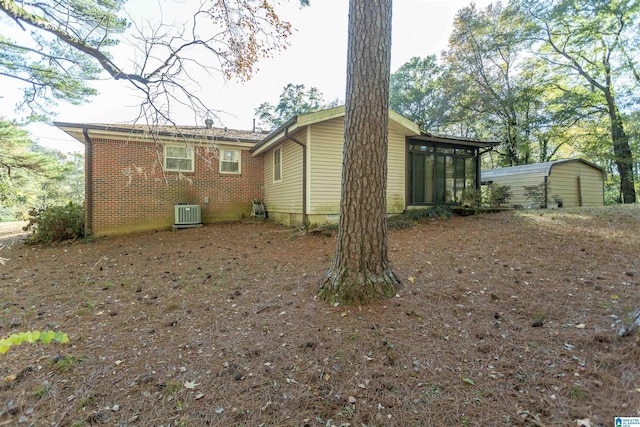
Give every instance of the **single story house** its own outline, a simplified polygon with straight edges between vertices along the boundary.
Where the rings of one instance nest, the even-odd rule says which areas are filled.
[[[270,219],[286,225],[320,224],[339,220],[344,123],[344,106],[294,117],[267,135],[254,132],[202,127],[161,128],[150,133],[146,126],[81,124],[55,122],[57,126],[85,145],[86,234],[103,235],[167,228],[175,223],[176,204],[200,205],[202,223],[235,220],[251,214],[253,199],[263,200]],[[421,131],[418,125],[390,110],[389,131],[387,196],[388,214],[400,213],[407,209],[442,204],[456,204],[463,190],[480,186],[480,157],[498,143],[435,134]]]
[[[252,156],[249,150],[266,135],[257,132],[201,127],[162,127],[150,134],[148,126],[126,125],[79,124],[56,122],[56,126],[84,144],[85,150],[85,234],[98,236],[170,228],[175,222],[175,204],[200,205],[200,221],[204,223],[237,220],[250,212],[252,199],[263,198],[263,160]]]
[[[563,207],[592,206],[602,206],[604,202],[604,171],[601,167],[580,158],[508,167],[482,171],[482,184],[496,184],[507,185],[511,187],[512,197],[510,203],[516,205],[526,205],[533,202],[525,196],[525,187],[542,185],[544,201],[542,204],[546,206],[560,199]]]
[[[286,225],[319,224],[338,221],[340,203],[344,129],[344,106],[294,117],[270,133],[250,150],[253,156],[264,158],[264,198],[270,219]],[[387,191],[387,213],[392,214],[402,213],[406,209],[441,204],[456,204],[463,190],[471,188],[479,188],[481,154],[498,143],[433,134],[421,131],[418,125],[390,110],[389,117],[389,133]]]

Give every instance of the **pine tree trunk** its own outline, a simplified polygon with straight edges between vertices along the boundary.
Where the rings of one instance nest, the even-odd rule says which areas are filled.
[[[623,203],[634,203],[637,201],[636,197],[633,164],[633,157],[629,142],[629,139],[624,130],[622,119],[614,99],[609,89],[605,94],[607,100],[611,125],[611,132],[616,166],[620,177],[620,185]]]
[[[349,32],[345,126],[345,133],[339,232],[334,264],[321,283],[319,294],[322,298],[332,303],[351,304],[365,304],[395,295],[400,283],[391,270],[388,261],[386,231],[386,193],[388,137],[388,109],[391,41],[391,0],[350,0]]]

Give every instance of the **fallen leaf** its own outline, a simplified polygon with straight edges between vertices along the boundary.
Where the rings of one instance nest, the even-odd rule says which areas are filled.
[[[412,283],[416,282],[415,281],[415,277],[411,276],[407,278],[409,279],[408,280]]]
[[[197,395],[196,393],[195,400],[198,400],[204,397],[205,396],[204,393],[198,393]]]
[[[472,379],[468,378],[463,378],[462,381],[471,385],[475,385],[475,383]]]
[[[189,381],[184,383],[184,387],[187,389],[193,389],[197,386],[200,385],[193,381]]]
[[[353,396],[348,396],[348,399],[349,403],[354,404],[356,403],[356,398]]]
[[[575,326],[577,329],[583,329],[587,326],[584,324],[579,324]]]
[[[573,421],[575,422],[577,427],[592,427],[592,426],[589,419],[588,418],[586,419],[577,419]]]

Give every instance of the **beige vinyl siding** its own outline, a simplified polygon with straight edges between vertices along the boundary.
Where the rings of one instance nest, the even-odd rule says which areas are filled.
[[[309,214],[335,214],[339,213],[341,190],[342,164],[343,153],[344,123],[343,117],[342,117],[311,125],[310,130],[309,156],[310,164],[310,199]]]
[[[553,196],[558,195],[563,201],[563,207],[590,206],[601,206],[603,203],[603,176],[601,171],[587,164],[580,162],[569,162],[557,164],[552,166],[548,180],[549,184],[548,189],[548,202],[554,201]]]
[[[344,126],[343,118],[338,118],[310,126],[310,142],[309,146],[310,162],[310,205],[309,214],[325,215],[338,214],[340,205],[343,150]],[[405,185],[405,136],[394,130],[390,130],[389,135],[387,188],[387,212],[392,213],[401,213],[404,209]]]
[[[503,176],[493,178],[492,181],[495,184],[507,185],[510,186],[512,197],[509,203],[513,205],[526,205],[532,203],[532,200],[525,198],[525,186],[535,186],[544,183],[546,173],[542,172],[538,172],[536,173],[526,173]]]
[[[292,141],[288,140],[279,145],[281,151],[282,173],[280,181],[274,182],[273,168],[274,166],[273,149],[265,154],[264,175],[264,196],[266,208],[270,216],[276,217],[278,213],[297,214],[302,214],[302,160],[303,154],[302,147]],[[293,135],[295,138],[304,143],[306,139],[306,133],[300,132]]]
[[[406,151],[406,140],[404,135],[396,131],[391,128],[389,135],[387,181],[387,213],[403,213],[405,206],[405,187],[406,177],[405,173]]]

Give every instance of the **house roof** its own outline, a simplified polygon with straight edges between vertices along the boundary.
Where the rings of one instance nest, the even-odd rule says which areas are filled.
[[[501,144],[497,141],[492,141],[470,138],[447,135],[426,131],[422,131],[419,136],[412,137],[413,140],[420,140],[432,142],[437,142],[469,146],[482,148],[487,147],[491,147]]]
[[[345,116],[345,107],[341,106],[303,115],[293,117],[282,125],[271,132],[261,141],[250,150],[254,156],[263,153],[287,138],[287,134],[306,126]],[[499,142],[481,140],[438,134],[430,132],[421,131],[419,125],[413,122],[392,110],[389,110],[389,127],[412,139],[434,142],[438,142],[478,147],[491,147],[499,144]]]
[[[155,140],[159,139],[164,142],[173,141],[182,141],[187,140],[198,143],[212,142],[235,145],[246,145],[253,146],[265,137],[265,133],[223,128],[192,127],[188,126],[151,126],[140,124],[91,124],[59,122],[53,122],[56,126],[79,141],[85,144],[85,130],[93,136],[112,137],[116,134],[129,140]]]
[[[287,138],[287,134],[303,127],[341,117],[345,116],[345,106],[341,106],[333,108],[319,111],[293,117],[270,133],[259,143],[250,150],[254,156],[261,154]],[[419,135],[420,131],[419,126],[392,110],[389,110],[389,127],[398,131],[406,136]]]
[[[487,181],[499,177],[523,174],[539,173],[543,173],[547,176],[550,174],[551,170],[555,165],[574,162],[580,162],[602,171],[604,169],[597,165],[580,158],[570,159],[557,160],[548,162],[523,165],[485,170],[481,171],[481,177],[482,181]]]

